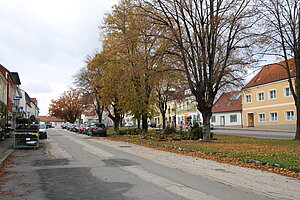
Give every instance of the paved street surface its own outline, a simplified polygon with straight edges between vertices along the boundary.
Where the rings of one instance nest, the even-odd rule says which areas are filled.
[[[285,132],[276,132],[260,130],[244,130],[246,131],[240,130],[221,130],[217,129],[212,131],[214,134],[233,135],[238,136],[253,137],[260,138],[279,139],[285,139],[290,140],[294,139],[295,135],[295,133]]]
[[[43,141],[39,150],[18,150],[14,152],[15,163],[10,166],[11,173],[6,176],[8,179],[1,189],[0,199],[29,200],[41,200],[45,199],[56,200],[78,200],[109,199],[113,200],[124,199],[159,200],[163,199],[178,200],[188,199],[201,200],[231,200],[240,199],[245,200],[249,199],[256,200],[279,199],[295,199],[300,196],[299,190],[300,184],[298,180],[252,169],[248,169],[196,158],[159,151],[136,145],[122,142],[113,142],[103,138],[93,138],[68,132],[60,129],[48,129],[49,139]]]

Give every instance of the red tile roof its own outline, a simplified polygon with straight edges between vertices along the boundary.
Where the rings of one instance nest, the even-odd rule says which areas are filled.
[[[39,116],[41,122],[64,122],[64,120],[57,118],[53,116]]]
[[[213,114],[214,113],[223,112],[237,111],[241,111],[242,109],[242,99],[241,95],[237,96],[239,95],[237,94],[241,94],[241,91],[231,91],[233,92],[223,93],[220,97],[215,103],[212,109]],[[237,99],[230,99],[234,96],[238,97]]]
[[[250,81],[244,88],[247,88],[264,84],[276,81],[287,79],[288,77],[286,69],[284,67],[286,66],[285,61],[281,61],[281,62],[264,66]],[[289,65],[292,77],[296,76],[295,64],[295,60],[293,58],[288,60],[288,65]]]

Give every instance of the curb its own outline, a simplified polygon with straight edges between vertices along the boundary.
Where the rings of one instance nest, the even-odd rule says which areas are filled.
[[[241,129],[226,128],[227,129],[223,128],[214,127],[214,130],[235,130],[240,131],[238,130],[243,131],[253,131],[251,132],[255,131],[270,132],[275,132],[290,133],[295,133],[295,131],[287,130],[278,130],[262,129],[245,129],[239,128]]]
[[[14,149],[8,149],[0,159],[0,164],[1,164],[16,150]]]

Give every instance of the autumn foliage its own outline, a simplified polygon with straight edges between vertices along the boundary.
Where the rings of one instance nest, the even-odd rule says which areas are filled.
[[[57,117],[63,119],[69,122],[73,123],[75,122],[77,117],[82,113],[82,111],[86,109],[86,105],[87,105],[86,99],[82,96],[81,96],[79,92],[75,90],[71,90],[64,92],[60,97],[60,98],[56,100],[52,100],[52,103],[50,104],[49,111],[49,115]]]

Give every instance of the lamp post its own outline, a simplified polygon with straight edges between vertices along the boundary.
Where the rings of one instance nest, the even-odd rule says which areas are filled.
[[[20,99],[23,97],[19,96],[15,96],[13,100],[14,101],[14,105],[13,108],[14,106],[13,115],[13,129],[15,132],[16,128],[16,117],[19,109]]]

